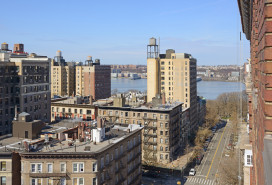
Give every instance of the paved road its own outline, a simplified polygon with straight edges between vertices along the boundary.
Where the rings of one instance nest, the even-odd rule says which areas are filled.
[[[202,184],[213,185],[217,184],[216,182],[216,178],[221,158],[224,157],[223,154],[224,149],[229,139],[230,129],[229,124],[226,124],[226,126],[221,128],[217,130],[208,147],[207,151],[205,152],[203,160],[202,160],[200,165],[196,167],[196,172],[197,172],[195,176],[189,176],[186,181],[184,185],[193,185]]]

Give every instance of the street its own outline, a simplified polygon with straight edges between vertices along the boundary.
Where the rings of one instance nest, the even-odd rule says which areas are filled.
[[[186,179],[185,185],[203,185],[201,184],[213,185],[217,184],[216,176],[217,178],[218,176],[218,171],[220,162],[223,156],[224,148],[226,147],[228,139],[229,139],[230,125],[228,122],[225,127],[220,128],[215,132],[214,136],[211,141],[206,152],[205,153],[200,165],[195,167],[196,171],[196,175],[194,176],[188,176]]]

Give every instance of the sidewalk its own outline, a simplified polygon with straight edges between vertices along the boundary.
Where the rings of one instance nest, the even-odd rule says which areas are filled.
[[[172,169],[177,169],[181,170],[185,168],[187,164],[187,161],[188,163],[190,158],[193,154],[193,150],[192,152],[190,152],[187,154],[180,156],[175,160],[170,163],[167,164],[166,167]]]

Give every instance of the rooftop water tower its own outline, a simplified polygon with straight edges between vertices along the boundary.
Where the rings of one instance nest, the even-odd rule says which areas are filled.
[[[86,62],[85,60],[85,65],[88,66],[92,66],[93,64],[92,56],[88,56]]]
[[[65,65],[65,60],[63,58],[62,53],[59,49],[56,53],[56,56],[54,58],[56,62],[60,65]]]
[[[159,56],[159,46],[157,44],[156,38],[153,37],[149,39],[149,44],[147,46],[147,58],[158,58]]]
[[[9,45],[5,42],[1,44],[1,50],[8,51],[9,51],[8,46]]]

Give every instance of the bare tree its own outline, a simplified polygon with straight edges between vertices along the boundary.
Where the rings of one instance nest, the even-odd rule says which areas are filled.
[[[220,183],[218,184],[231,185],[236,185],[240,182],[238,182],[239,168],[239,163],[237,154],[233,152],[233,153],[230,154],[230,157],[224,158],[221,161],[221,162],[219,170],[219,178],[216,180]]]

